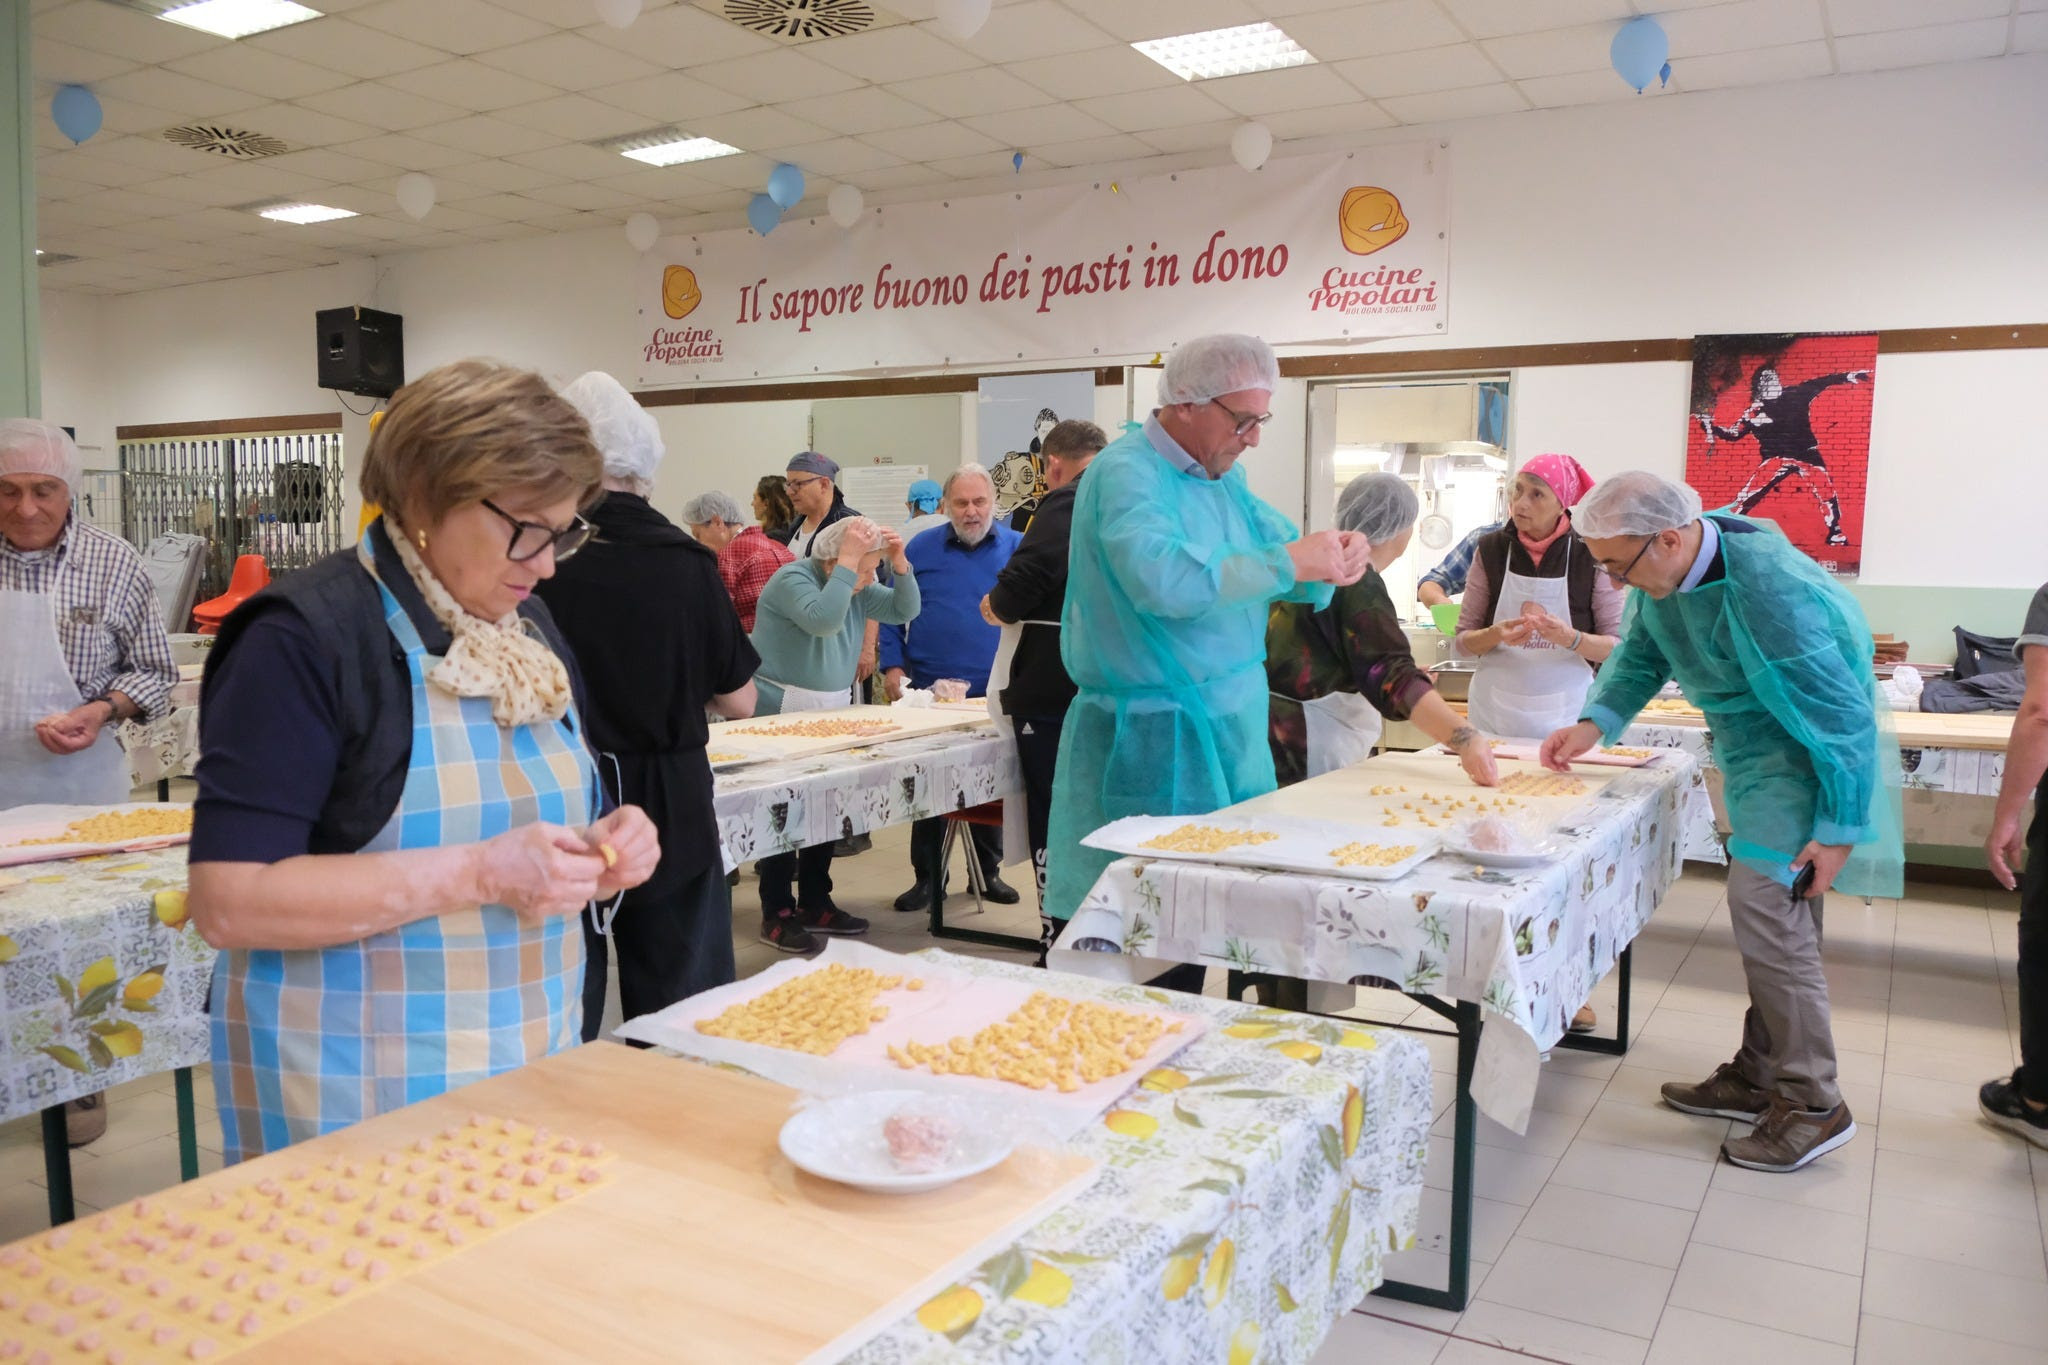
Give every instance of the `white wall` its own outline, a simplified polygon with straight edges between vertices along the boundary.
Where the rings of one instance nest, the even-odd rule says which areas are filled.
[[[74,429],[87,468],[117,468],[113,439],[114,419],[105,405],[106,393],[99,366],[102,346],[100,300],[85,296],[46,292],[42,297],[40,322],[41,416],[48,421]]]
[[[1668,337],[1731,331],[1863,329],[2044,321],[2048,303],[2048,54],[1889,73],[1665,97],[1470,121],[1432,131],[1452,146],[1452,325],[1444,336],[1375,343],[1377,350]],[[564,378],[591,367],[631,373],[630,249],[611,227],[585,234],[502,243],[104,300],[51,300],[56,326],[44,354],[45,397],[92,410],[106,424],[332,409],[334,400],[313,386],[312,311],[358,301],[405,314],[409,372],[473,352],[501,356]],[[2020,404],[2045,387],[2048,355],[2033,352],[1885,358],[1879,365],[1867,573],[1892,582],[2032,586],[2044,575],[2029,497],[2000,496],[1987,477],[2040,489],[2038,420]],[[1682,365],[1524,371],[1514,376],[1515,448],[1572,450],[1597,473],[1677,457],[1685,417]],[[665,489],[698,472],[766,469],[791,451],[791,409],[706,404],[659,413],[680,460]],[[1259,492],[1296,517],[1304,507],[1305,386],[1287,383],[1248,469]],[[1122,416],[1122,391],[1099,391],[1099,407]],[[1359,140],[1393,142],[1419,136],[1404,128]],[[1973,473],[1929,479],[1929,465]]]

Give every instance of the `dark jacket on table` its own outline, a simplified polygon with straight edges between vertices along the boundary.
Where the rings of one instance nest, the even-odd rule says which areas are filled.
[[[991,609],[1002,619],[1013,622],[1059,622],[1063,610],[1068,574],[1073,505],[1082,475],[1040,499],[1021,540],[989,594]],[[1062,718],[1078,691],[1062,661],[1060,629],[1055,625],[1025,625],[1012,661],[1010,681],[1001,698],[1006,715]]]

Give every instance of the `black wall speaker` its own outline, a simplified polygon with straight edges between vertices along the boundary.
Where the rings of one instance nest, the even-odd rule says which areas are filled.
[[[404,375],[401,315],[358,307],[321,310],[316,313],[319,387],[363,395],[386,398],[404,384]]]

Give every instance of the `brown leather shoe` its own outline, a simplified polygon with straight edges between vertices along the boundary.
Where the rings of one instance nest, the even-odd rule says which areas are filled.
[[[1662,1100],[1671,1107],[1687,1113],[1752,1122],[1768,1109],[1774,1094],[1752,1084],[1737,1071],[1733,1064],[1722,1064],[1704,1081],[1696,1084],[1666,1083],[1660,1089]]]
[[[1839,1103],[1831,1110],[1816,1112],[1804,1110],[1782,1096],[1774,1096],[1770,1107],[1749,1134],[1726,1140],[1721,1151],[1731,1163],[1750,1169],[1769,1172],[1790,1172],[1849,1142],[1858,1129],[1845,1103]]]
[[[75,1148],[89,1144],[102,1136],[106,1130],[108,1118],[104,1093],[97,1093],[70,1101],[64,1106],[68,1145]]]

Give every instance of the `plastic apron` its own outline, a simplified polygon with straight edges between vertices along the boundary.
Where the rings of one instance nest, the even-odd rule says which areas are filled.
[[[1359,763],[1372,756],[1383,734],[1384,723],[1379,711],[1357,692],[1338,692],[1299,703],[1304,713],[1307,740],[1306,771],[1311,778]]]
[[[759,674],[759,679],[781,690],[782,698],[777,714],[831,709],[851,705],[851,686],[835,690],[819,690],[796,687]]]
[[[118,743],[113,723],[103,726],[93,746],[69,755],[52,754],[37,738],[34,727],[40,719],[79,707],[85,700],[63,654],[56,624],[56,593],[0,590],[0,639],[8,643],[0,652],[0,808],[34,804],[109,805],[126,801],[132,789],[125,756]]]
[[[1506,738],[1544,739],[1555,730],[1571,726],[1579,719],[1594,676],[1591,665],[1574,653],[1532,635],[1531,643],[1519,646],[1501,645],[1479,659],[1468,702],[1468,718],[1484,734]],[[1495,623],[1511,620],[1530,602],[1562,620],[1572,620],[1569,596],[1570,543],[1566,543],[1566,573],[1555,578],[1528,577],[1507,570],[1495,593]]]
[[[579,915],[555,916],[533,927],[504,905],[480,905],[422,919],[359,941],[306,950],[230,950],[217,958],[212,995],[213,1073],[227,1161],[262,1154],[509,1070],[580,1043],[585,951]],[[598,801],[594,768],[573,710],[561,720],[508,729],[496,724],[488,697],[459,698],[426,683],[434,663],[403,606],[380,584],[387,626],[405,654],[412,684],[413,750],[399,807],[362,852],[468,845],[540,819],[579,828],[595,817]]]

